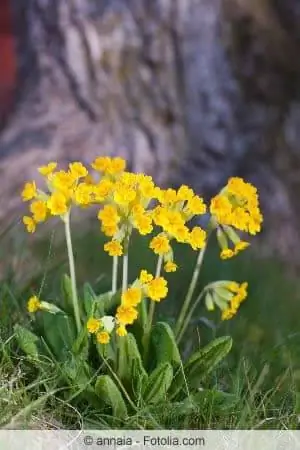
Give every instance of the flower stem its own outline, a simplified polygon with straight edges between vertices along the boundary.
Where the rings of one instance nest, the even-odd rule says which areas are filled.
[[[149,352],[150,336],[153,320],[155,311],[156,303],[155,301],[151,300],[150,301],[148,316],[148,321],[144,336],[144,360],[146,363],[148,356]],[[160,276],[162,265],[163,260],[163,256],[160,255],[158,259],[156,269],[155,278],[157,278]]]
[[[112,294],[114,295],[117,291],[117,284],[118,266],[118,256],[114,256],[113,259],[112,279]]]
[[[122,286],[122,292],[126,291],[128,286],[128,253],[127,253],[123,255],[123,269]]]
[[[186,296],[175,327],[175,335],[178,340],[183,324],[185,321],[188,311],[197,283],[202,265],[205,252],[206,248],[206,244],[200,251],[197,259],[193,274],[189,287],[188,291]]]
[[[71,282],[72,296],[73,308],[77,331],[79,335],[81,329],[81,325],[79,305],[77,293],[76,282],[75,266],[74,259],[74,255],[72,245],[70,225],[70,210],[64,217],[66,239],[68,255]]]
[[[196,300],[190,309],[184,321],[180,331],[177,338],[177,343],[179,344],[181,340],[192,317],[194,312],[201,301],[206,291],[206,289],[203,289],[203,290],[197,298]]]

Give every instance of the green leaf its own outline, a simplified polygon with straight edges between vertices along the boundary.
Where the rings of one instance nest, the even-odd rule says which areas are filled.
[[[19,325],[15,325],[14,329],[17,341],[20,347],[26,355],[27,355],[35,359],[38,359],[39,355],[38,344],[40,341],[38,337],[33,333],[27,329]]]
[[[86,327],[84,325],[81,330],[72,347],[72,352],[76,355],[81,355],[81,356],[85,355],[87,359],[88,353],[88,335]]]
[[[93,316],[94,312],[95,300],[96,302],[97,297],[92,287],[89,283],[85,283],[83,287],[83,299],[84,309],[87,317],[89,317]]]
[[[171,385],[173,377],[173,369],[170,363],[166,362],[161,364],[153,371],[149,377],[147,382],[143,390],[143,398],[146,404],[154,404],[165,400],[168,391]]]
[[[126,385],[132,389],[134,394],[136,398],[140,397],[143,387],[147,381],[148,377],[147,373],[144,367],[142,362],[142,358],[139,350],[134,336],[130,333],[125,337],[121,337],[118,339],[124,339],[124,343],[123,347],[124,353],[125,371],[124,381]]]
[[[153,328],[151,334],[151,342],[154,348],[156,357],[156,361],[157,365],[161,363],[167,362],[171,363],[173,367],[175,366],[176,368],[182,364],[181,359],[180,353],[178,348],[174,334],[171,328],[167,323],[163,322],[158,322]]]
[[[121,289],[114,294],[110,291],[106,293],[100,295],[96,297],[96,305],[97,311],[99,314],[101,310],[101,315],[107,314],[111,311],[113,310],[120,304],[121,300]]]
[[[184,370],[190,386],[194,387],[198,387],[200,382],[210,373],[229,352],[232,346],[232,339],[228,336],[215,339],[202,349],[192,355],[188,362],[184,366]]]
[[[201,412],[205,414],[205,411],[213,411],[214,414],[218,414],[226,411],[234,409],[237,404],[239,400],[238,395],[226,393],[218,390],[211,389],[213,390],[206,389],[208,390],[203,390],[191,395],[189,398],[192,404],[194,404]]]
[[[73,306],[72,295],[72,288],[71,281],[70,277],[66,274],[64,274],[62,278],[62,291],[64,302],[65,307],[69,310],[72,310]]]
[[[44,338],[47,344],[48,345],[58,361],[64,360],[65,354],[71,351],[73,346],[76,339],[76,333],[75,326],[73,318],[69,316],[57,315],[44,314],[39,317],[39,322],[41,326],[41,334]]]
[[[109,375],[102,375],[97,377],[95,388],[96,393],[103,402],[107,404],[112,408],[113,416],[116,417],[124,418],[124,416],[127,416],[127,408],[121,393],[119,389],[115,383]]]

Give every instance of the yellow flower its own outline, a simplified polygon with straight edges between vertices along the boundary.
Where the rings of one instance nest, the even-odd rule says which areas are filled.
[[[117,157],[113,158],[112,158],[110,163],[107,169],[107,173],[111,174],[112,175],[117,174],[125,170],[126,166],[126,162],[123,158]]]
[[[195,250],[196,250],[204,248],[206,241],[206,235],[207,237],[205,230],[204,231],[201,227],[195,226],[190,233],[189,238],[189,242],[194,251]]]
[[[105,331],[100,331],[102,332],[98,332],[96,336],[97,342],[101,344],[108,344],[110,341],[110,337],[109,333]]]
[[[92,186],[87,184],[83,182],[83,183],[78,184],[78,185],[75,190],[74,195],[74,199],[77,204],[82,206],[86,206],[90,204],[92,200],[92,194],[93,190]]]
[[[228,248],[226,248],[222,250],[220,255],[221,259],[224,259],[222,260],[233,258],[231,257],[235,256],[235,252],[232,250]]]
[[[50,197],[47,202],[47,206],[49,209],[52,215],[61,215],[65,214],[68,210],[67,200],[65,196],[63,194],[59,192],[54,192]]]
[[[116,234],[118,230],[118,226],[115,224],[111,224],[113,225],[106,226],[102,225],[101,230],[107,237],[112,237]]]
[[[163,190],[161,191],[161,195],[160,199],[159,199],[162,204],[174,204],[177,200],[177,193],[175,189],[169,188],[170,189]]]
[[[94,191],[94,195],[95,201],[100,202],[104,201],[109,196],[111,191],[113,187],[113,182],[109,180],[106,179],[102,179],[99,183],[95,185],[93,191]]]
[[[72,194],[72,190],[74,185],[74,178],[70,172],[66,172],[62,170],[61,171],[55,172],[51,178],[51,184],[53,188],[59,191],[65,195],[65,197],[71,198]]]
[[[27,305],[27,309],[29,313],[34,313],[38,311],[41,307],[41,303],[37,296],[32,296],[28,301]]]
[[[38,169],[39,173],[44,176],[47,177],[52,174],[55,169],[56,169],[57,165],[57,163],[55,162],[49,162],[48,164],[39,168]]]
[[[117,204],[122,205],[127,205],[136,199],[136,191],[133,189],[127,187],[129,186],[123,185],[116,185],[115,188],[114,196],[114,200]]]
[[[124,325],[133,324],[133,322],[137,319],[138,315],[138,314],[137,310],[133,307],[122,305],[120,305],[117,309],[116,317],[119,324]]]
[[[146,288],[147,296],[151,299],[158,302],[162,299],[166,297],[168,292],[167,281],[162,277],[157,277],[159,278],[155,278],[151,281],[149,283]]]
[[[77,179],[85,177],[88,175],[88,171],[84,165],[80,162],[69,163],[69,169],[71,174],[73,178],[77,180]]]
[[[107,170],[111,163],[111,158],[107,157],[99,157],[95,159],[95,160],[91,165],[95,170],[100,172],[104,172]]]
[[[127,335],[128,334],[125,326],[124,325],[120,325],[118,328],[117,326],[116,333],[119,337],[123,337]]]
[[[86,327],[89,333],[94,334],[92,333],[97,333],[99,330],[101,325],[101,321],[98,319],[92,317],[90,318],[89,318],[87,322]]]
[[[122,305],[129,307],[135,307],[140,303],[142,298],[142,294],[141,289],[137,288],[130,288],[126,290],[128,291],[123,292],[121,298]]]
[[[22,193],[21,193],[23,201],[29,201],[36,197],[37,195],[37,190],[36,185],[34,181],[30,182],[27,182],[24,187]]]
[[[102,210],[99,211],[98,215],[98,219],[102,221],[102,224],[106,227],[111,227],[116,225],[121,220],[119,215],[115,207],[111,205],[105,205]]]
[[[152,232],[153,230],[152,221],[151,217],[150,217],[145,214],[137,214],[136,216],[135,214],[134,222],[133,222],[135,227],[139,232],[142,235],[146,235]]]
[[[177,270],[178,266],[174,262],[170,261],[169,261],[165,264],[164,269],[165,271],[170,273],[171,272],[175,272]]]
[[[224,195],[219,194],[216,196],[211,200],[210,209],[211,214],[216,217],[218,223],[222,224],[226,224],[231,221],[230,220],[232,211],[232,206],[228,198]]]
[[[248,248],[250,244],[248,242],[244,241],[239,241],[235,246],[234,251],[235,255],[241,251],[242,251],[247,248]]]
[[[39,200],[35,200],[30,206],[30,210],[33,215],[33,218],[36,223],[42,222],[45,221],[47,214],[47,205],[45,201]]]
[[[153,250],[155,254],[162,255],[167,253],[170,251],[170,247],[169,240],[166,236],[165,234],[161,233],[160,234],[156,236],[151,240],[149,248]]]
[[[174,237],[178,242],[183,243],[188,242],[189,238],[189,230],[185,225],[177,227],[174,231],[173,229],[173,233],[172,233]]]
[[[180,201],[189,201],[193,198],[194,194],[193,190],[187,186],[185,185],[183,185],[178,189],[177,194],[177,199]]]
[[[34,233],[36,229],[36,224],[35,222],[32,218],[28,216],[24,216],[23,218],[23,222],[26,227],[28,233]]]
[[[123,253],[123,248],[119,241],[113,240],[109,242],[108,242],[104,245],[104,249],[109,255],[110,256],[121,256]]]
[[[239,308],[241,303],[244,301],[247,296],[247,290],[248,284],[249,283],[245,282],[239,285],[238,283],[232,282],[233,283],[229,283],[228,287],[229,291],[233,292],[235,294],[230,301],[228,308],[223,311],[222,316],[222,320],[228,320],[232,318],[237,312]]]
[[[139,279],[142,284],[146,284],[153,280],[153,275],[149,273],[145,270],[141,270],[140,274]]]
[[[200,215],[205,214],[206,210],[206,206],[203,199],[200,197],[196,195],[187,201],[187,208],[188,212],[194,215]]]

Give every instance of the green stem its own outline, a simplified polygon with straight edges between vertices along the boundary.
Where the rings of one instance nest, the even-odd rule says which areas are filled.
[[[150,300],[150,301],[147,324],[144,336],[144,358],[145,362],[147,361],[149,350],[150,338],[151,330],[155,312],[156,302],[152,300]],[[158,278],[160,275],[163,261],[163,257],[161,254],[158,259],[156,269],[155,278]]]
[[[198,297],[192,306],[184,321],[180,331],[177,338],[177,344],[179,344],[189,324],[194,312],[202,299],[206,291],[206,289],[203,289],[203,290]]]
[[[122,292],[126,291],[128,286],[128,251],[127,253],[123,255],[123,269],[122,286]]]
[[[113,259],[112,279],[112,294],[114,295],[117,291],[117,284],[118,266],[118,256],[114,256]]]
[[[70,225],[70,209],[67,214],[64,216],[65,230],[66,239],[68,255],[71,282],[72,296],[73,308],[77,331],[79,335],[81,328],[80,311],[77,293],[75,268],[74,257],[72,245]]]
[[[148,317],[148,333],[150,333],[154,316],[155,312],[156,302],[154,301],[150,301]],[[158,258],[156,269],[155,278],[159,278],[161,271],[163,261],[163,257],[161,254]]]
[[[206,248],[206,244],[200,251],[197,259],[193,274],[189,287],[188,291],[186,296],[181,310],[179,316],[178,320],[175,327],[175,335],[177,339],[181,331],[182,326],[184,322],[195,290],[199,276],[200,271],[202,266],[204,256]]]

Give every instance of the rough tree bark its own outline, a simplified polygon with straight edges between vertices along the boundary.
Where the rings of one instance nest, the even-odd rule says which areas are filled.
[[[282,256],[299,260],[300,241],[298,232],[300,215],[296,192],[299,188],[298,172],[300,157],[298,146],[300,123],[298,46],[300,15],[297,0],[63,0],[28,0],[25,7],[23,0],[13,0],[15,25],[20,68],[15,110],[0,137],[2,192],[0,216],[8,214],[7,197],[13,198],[8,205],[13,212],[18,204],[17,195],[12,195],[24,180],[33,176],[36,166],[51,159],[67,162],[79,158],[86,162],[98,154],[120,154],[129,159],[132,170],[144,170],[154,175],[161,185],[170,180],[175,184],[186,182],[207,196],[215,194],[230,175],[237,174],[254,181],[261,191],[266,220],[265,244],[268,249],[279,250]]]

